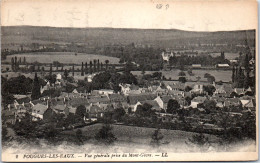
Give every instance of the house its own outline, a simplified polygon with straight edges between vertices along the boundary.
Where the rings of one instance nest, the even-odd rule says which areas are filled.
[[[183,83],[174,83],[176,84],[171,84],[166,86],[167,89],[173,91],[171,90],[178,91],[183,91],[185,86]]]
[[[120,94],[111,94],[109,95],[108,96],[108,97],[110,101],[110,102],[114,107],[115,108],[123,107],[124,108],[128,108],[127,99],[126,97]]]
[[[232,60],[229,60],[231,64],[235,64],[238,63],[238,60],[230,59]]]
[[[87,120],[93,121],[97,121],[97,119],[103,117],[104,113],[104,111],[99,107],[95,105],[93,105],[88,109],[90,110],[86,110],[87,116],[85,116],[85,121],[89,121]]]
[[[214,67],[219,68],[229,68],[229,64],[218,64]]]
[[[7,110],[2,110],[2,120],[3,124],[15,124],[16,119],[15,114],[15,110],[11,110],[9,109]]]
[[[31,99],[29,99],[31,98],[26,95],[14,95],[14,99],[15,98],[17,103],[20,104],[29,103]]]
[[[100,93],[98,94],[103,95],[107,95],[115,93],[114,92],[114,90],[106,89],[101,89],[97,91]]]
[[[187,93],[189,92],[187,92],[176,90],[169,90],[168,93],[170,95],[179,96],[184,97],[186,92]]]
[[[130,107],[133,108],[137,103],[138,102],[149,100],[153,100],[157,97],[156,96],[155,94],[143,93],[145,94],[131,95],[127,96],[127,101]]]
[[[198,94],[203,94],[204,93],[203,84],[195,84],[193,88],[190,92]]]
[[[163,52],[165,51],[163,51],[161,55],[163,60],[169,62],[170,57],[173,57],[174,56],[172,52],[170,51]]]
[[[76,108],[81,105],[85,106],[85,107],[89,105],[89,103],[87,99],[85,98],[70,98],[72,99],[68,101],[68,105],[73,107]]]
[[[173,97],[168,95],[163,95],[165,96],[158,96],[154,99],[158,104],[160,107],[161,108],[165,110],[167,109],[167,105],[170,99],[173,99]]]
[[[122,84],[124,85],[120,84],[118,85],[121,87],[121,91],[124,95],[135,94],[139,94],[143,92],[139,89],[139,87],[133,84],[129,85],[131,84]]]
[[[237,107],[241,105],[240,99],[238,98],[227,98],[224,102],[224,107],[229,107],[233,106]]]
[[[224,106],[224,101],[227,99],[223,97],[211,97],[211,100],[214,100],[216,103],[216,107],[221,108],[225,107]]]
[[[193,108],[197,108],[198,104],[203,104],[204,102],[207,98],[206,97],[198,96],[194,98],[191,100],[191,105],[189,105]]]
[[[161,110],[161,108],[157,102],[158,101],[150,100],[145,100],[147,101],[137,102],[137,104],[133,107],[135,108],[131,111],[135,112],[136,111],[138,106],[141,105],[148,104],[152,106],[151,109],[152,110],[156,110],[154,111],[160,112]]]
[[[76,88],[71,92],[76,94],[81,93],[85,93],[86,91],[84,87],[78,87],[80,88]]]
[[[245,94],[248,95],[253,95],[253,92],[251,87],[247,87],[249,88],[245,90]]]
[[[77,94],[79,93],[77,89],[76,88],[71,92]]]
[[[62,75],[61,74],[57,74],[56,76],[56,80],[58,80],[58,81],[62,79]]]
[[[127,102],[125,101],[127,101],[125,96],[118,94],[109,94],[108,97],[111,103]]]
[[[87,99],[88,103],[91,104],[95,105],[102,104],[109,104],[110,102],[109,98],[107,96],[99,95],[97,96],[88,96]]]
[[[250,100],[246,105],[245,103],[244,107],[250,109],[251,111],[255,111],[255,105],[253,100]]]
[[[64,105],[57,105],[52,108],[56,111],[56,112],[60,114],[65,114],[63,115],[67,116],[69,115],[69,111],[68,107],[67,107]]]
[[[201,68],[201,64],[192,64],[192,68]]]
[[[43,120],[43,116],[45,112],[48,108],[48,107],[49,106],[45,105],[39,103],[37,104],[32,107],[32,112],[33,120],[39,120],[37,119]]]
[[[234,88],[234,92],[238,94],[239,95],[244,95],[245,93],[245,92],[244,88]]]
[[[229,84],[224,84],[222,85],[214,85],[216,89],[213,94],[215,95],[213,96],[220,97],[230,97],[230,95],[233,91],[233,89],[231,85]]]

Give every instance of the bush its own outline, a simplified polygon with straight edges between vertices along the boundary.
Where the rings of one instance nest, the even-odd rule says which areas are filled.
[[[182,72],[179,72],[178,76],[186,76],[185,72],[181,71]]]
[[[185,77],[179,77],[179,82],[184,83],[187,81]]]
[[[114,142],[117,138],[115,136],[112,132],[112,126],[108,124],[104,124],[106,125],[103,125],[101,129],[99,131],[95,136],[95,139],[101,142],[106,144],[110,144]]]
[[[197,134],[193,135],[191,139],[189,139],[190,142],[197,145],[202,146],[207,145],[205,144],[209,144],[209,141],[207,137],[205,137],[205,135],[201,133],[199,134]]]

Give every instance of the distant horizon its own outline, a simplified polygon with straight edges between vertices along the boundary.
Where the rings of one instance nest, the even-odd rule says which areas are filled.
[[[175,28],[131,28],[113,27],[81,27],[73,27],[51,26],[43,25],[45,26],[28,25],[1,25],[1,27],[6,27],[4,28],[11,27],[31,27],[48,28],[56,28],[73,29],[119,29],[136,30],[169,30],[167,31],[173,30],[189,32],[207,33],[222,32],[228,32],[251,31],[255,31],[258,29],[249,28],[251,29],[247,29],[229,30],[225,30],[207,31],[191,30],[187,30]]]

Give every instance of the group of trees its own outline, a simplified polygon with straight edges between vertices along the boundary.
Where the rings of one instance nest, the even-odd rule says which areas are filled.
[[[2,76],[1,79],[2,82],[1,85],[2,100],[3,104],[7,105],[12,103],[14,100],[14,94],[28,94],[31,92],[33,93],[32,98],[35,97],[39,97],[40,87],[46,84],[44,80],[40,78],[37,77],[37,75],[35,75],[35,79],[33,80],[28,77],[23,76],[25,75],[22,75],[8,79]]]
[[[250,69],[249,62],[249,58],[248,54],[246,54],[244,60],[244,65],[243,63],[244,68],[243,70],[241,66],[237,67],[238,66],[233,66],[232,73],[232,80],[234,87],[239,88],[246,88],[246,90],[249,86],[254,87],[255,83],[255,78],[250,76],[250,72],[253,71]]]
[[[108,46],[104,47],[100,52],[99,50],[99,54],[115,57],[120,58],[119,64],[120,63],[134,62],[140,65],[140,69],[143,70],[147,71],[150,70],[160,70],[162,67],[162,63],[163,63],[160,55],[162,50],[163,49],[158,48],[148,47],[136,47],[134,43],[131,44],[123,46]]]
[[[217,64],[224,63],[230,64],[229,60],[225,59],[225,56],[223,52],[222,51],[221,56],[213,57],[210,55],[206,55],[192,56],[186,55],[176,56],[170,57],[169,62],[170,65],[174,66],[181,67],[193,64],[200,64],[204,66],[213,66]]]
[[[92,80],[92,82],[88,82],[86,78],[85,81],[78,81],[79,87],[83,87],[85,88],[87,92],[91,92],[91,90],[106,89],[112,89],[116,92],[119,92],[121,89],[119,85],[120,84],[137,84],[137,80],[133,74],[129,72],[125,72],[121,74],[119,73],[106,71],[95,75]]]
[[[19,69],[19,65],[24,64],[26,64],[26,58],[24,57],[22,62],[22,59],[20,56],[19,61],[17,57],[15,57],[17,56],[11,58],[11,67],[12,71],[18,71]]]
[[[221,56],[213,57],[210,55],[208,55],[192,56],[186,55],[176,56],[170,57],[169,64],[173,66],[178,66],[180,67],[195,64],[200,64],[204,66],[213,66],[220,63],[225,63],[230,64],[229,60],[225,59],[225,56],[222,52]]]

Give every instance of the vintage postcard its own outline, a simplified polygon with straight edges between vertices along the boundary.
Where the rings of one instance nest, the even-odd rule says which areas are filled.
[[[257,1],[250,0],[55,0],[1,0],[1,101],[2,161],[13,162],[84,161],[249,161],[258,159],[258,42],[257,38],[258,32]]]

